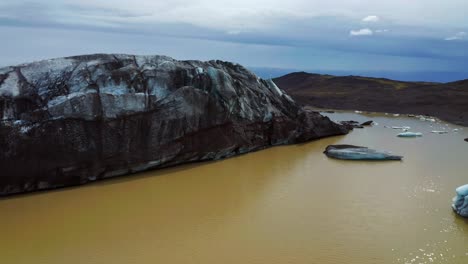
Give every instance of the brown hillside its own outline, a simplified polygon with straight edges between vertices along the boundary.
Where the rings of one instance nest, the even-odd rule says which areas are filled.
[[[468,80],[446,83],[410,82],[395,81],[390,79],[353,76],[340,77],[329,75],[312,74],[303,72],[290,74],[274,79],[275,83],[300,103],[320,108],[325,108],[347,110],[355,110],[409,114],[420,114],[434,116],[458,124],[468,126]]]

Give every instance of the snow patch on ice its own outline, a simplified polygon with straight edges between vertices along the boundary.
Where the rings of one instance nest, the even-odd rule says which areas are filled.
[[[66,95],[58,96],[54,98],[48,102],[48,107],[50,108],[66,102],[69,100],[74,98],[77,97],[83,96],[87,94],[96,93],[96,91],[92,90],[88,90],[85,92],[77,92]]]
[[[124,85],[118,85],[114,86],[110,86],[100,87],[99,90],[101,94],[121,95],[129,94],[129,91],[128,86]]]
[[[160,100],[166,98],[170,93],[169,89],[167,88],[165,84],[162,85],[159,81],[152,79],[151,78],[148,82],[149,89],[148,93],[151,95],[152,95],[156,96],[157,100]]]
[[[86,62],[86,65],[87,67],[94,66],[101,64],[103,61],[99,59],[95,59],[97,60],[91,60]]]
[[[121,115],[129,114],[144,111],[146,104],[146,94],[142,93],[136,93],[134,94],[119,95],[109,94],[101,94],[100,99],[101,97],[101,103],[103,112],[105,117],[110,118],[115,118]]]
[[[29,64],[23,67],[21,67],[21,71],[24,76],[28,81],[35,80],[43,76],[46,72],[49,74],[49,78],[58,78],[62,76],[64,71],[71,70],[76,63],[75,60],[63,58],[58,59],[53,59],[36,62]]]
[[[284,94],[273,81],[272,79],[268,79],[267,81],[268,87],[279,95],[282,96]]]
[[[201,75],[202,74],[204,73],[204,69],[200,67],[196,67],[196,70],[197,74]]]
[[[0,87],[0,96],[10,96],[14,97],[18,96],[20,92],[19,87],[18,81],[19,81],[18,77],[16,73],[10,73],[3,83]]]
[[[20,132],[24,134],[30,131],[33,127],[31,126],[23,126],[20,128]]]

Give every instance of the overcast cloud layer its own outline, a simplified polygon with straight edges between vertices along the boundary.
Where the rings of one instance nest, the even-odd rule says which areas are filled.
[[[26,1],[18,0],[5,0],[0,3],[0,65],[16,64],[39,59],[88,53],[111,52],[145,54],[162,54],[181,59],[224,59],[252,66],[342,71],[431,71],[468,72],[468,16],[464,15],[468,7],[468,0],[411,0],[376,1],[368,0],[292,0],[286,1],[266,0],[246,1],[206,0],[192,1],[185,0],[165,1],[137,0],[83,0],[79,1],[61,0]]]

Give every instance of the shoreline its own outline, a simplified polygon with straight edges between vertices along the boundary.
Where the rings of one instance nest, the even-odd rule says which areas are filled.
[[[372,111],[367,110],[355,109],[349,109],[327,108],[321,108],[306,104],[302,104],[303,108],[321,113],[334,112],[342,112],[362,114],[379,114],[387,116],[396,116],[394,117],[402,116],[412,118],[420,118],[422,117],[428,119],[435,119],[436,121],[440,121],[450,123],[450,124],[464,127],[468,127],[468,120],[466,121],[456,122],[434,115],[417,114],[413,113],[399,112]]]

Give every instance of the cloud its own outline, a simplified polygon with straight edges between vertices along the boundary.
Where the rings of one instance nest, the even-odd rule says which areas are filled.
[[[77,0],[2,0],[0,4],[0,34],[2,38],[12,40],[0,42],[0,56],[2,64],[27,61],[23,54],[28,47],[30,59],[104,52],[158,54],[172,55],[179,58],[210,59],[221,58],[259,66],[277,63],[282,67],[303,65],[311,68],[311,49],[319,51],[329,50],[328,55],[335,52],[349,56],[350,65],[362,56],[385,58],[385,62],[393,61],[395,56],[403,57],[414,62],[414,69],[431,64],[435,67],[442,65],[440,61],[415,65],[422,60],[463,61],[464,65],[468,65],[468,55],[466,51],[466,40],[444,41],[445,36],[450,40],[461,39],[464,35],[455,35],[461,31],[467,31],[459,26],[468,24],[468,16],[463,16],[468,4],[467,0],[446,0],[452,4],[441,5],[439,0],[400,0],[386,1],[364,0],[355,1],[347,0],[292,0],[288,1],[276,0],[216,0],[178,0],[164,1],[142,0],[80,0],[78,4]],[[15,32],[29,27],[44,34],[38,41],[40,34],[27,34]],[[258,58],[256,52],[266,47],[275,51]],[[430,13],[432,18],[420,15],[422,3]],[[280,51],[284,55],[281,60],[268,56]],[[28,46],[39,42],[44,46],[40,50]],[[146,44],[137,44],[132,39],[141,38]],[[67,39],[75,35],[73,48]],[[186,49],[182,44],[192,46],[198,43],[197,48]],[[329,60],[325,55],[319,66]],[[159,45],[161,39],[167,40],[164,46]],[[340,57],[339,68],[342,62],[348,62]],[[6,31],[12,32],[10,37],[6,37]],[[182,43],[179,47],[172,42]],[[39,31],[43,29],[51,29],[51,31]],[[456,70],[462,67],[452,66]],[[457,6],[453,1],[460,1]],[[119,43],[119,38],[126,39]],[[63,32],[68,32],[65,38]],[[152,36],[146,39],[142,36]]]
[[[311,19],[315,17],[336,17],[357,19],[361,23],[387,22],[391,21],[401,25],[414,25],[431,27],[443,25],[447,28],[468,24],[468,18],[463,11],[468,9],[468,0],[447,0],[445,4],[440,4],[440,0],[398,0],[386,1],[364,0],[332,0],[328,1],[318,0],[291,0],[287,1],[279,0],[239,0],[235,1],[229,0],[178,0],[164,1],[142,0],[79,0],[1,0],[0,5],[0,18],[6,16],[10,18],[43,20],[84,24],[89,24],[103,22],[110,24],[122,24],[141,23],[153,25],[157,23],[171,23],[188,24],[224,32],[240,28],[246,30],[268,30],[282,23],[291,23],[288,21]],[[420,16],[421,6],[424,6],[424,11],[431,14],[431,17]],[[39,5],[44,7],[41,14],[33,13],[37,9],[33,5]]]
[[[387,29],[379,29],[374,31],[376,32],[374,33],[385,33],[391,31]]]
[[[376,22],[380,21],[380,18],[379,17],[374,15],[369,15],[371,16],[368,16],[362,19],[362,23],[363,22],[369,23]]]
[[[242,33],[240,30],[229,30],[231,31],[227,31],[226,34],[231,35],[238,35]]]
[[[369,36],[373,35],[373,31],[372,30],[368,28],[363,28],[365,29],[355,30],[351,30],[350,32],[350,36]]]
[[[459,32],[453,36],[445,38],[445,40],[449,41],[458,40],[463,40],[468,39],[468,33],[464,32]]]

